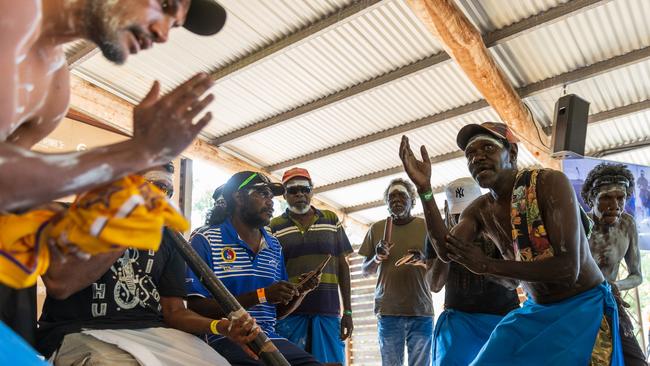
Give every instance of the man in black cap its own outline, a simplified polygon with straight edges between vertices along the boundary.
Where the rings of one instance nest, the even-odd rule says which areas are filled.
[[[400,156],[406,171],[415,184],[422,199],[428,228],[437,256],[446,263],[452,259],[478,275],[492,275],[519,280],[530,298],[522,308],[511,311],[496,327],[471,365],[499,365],[506,364],[529,365],[584,365],[589,364],[624,365],[619,335],[617,305],[610,288],[590,254],[584,222],[572,186],[564,174],[551,170],[518,170],[517,165],[518,141],[505,124],[489,122],[480,125],[472,124],[462,128],[457,137],[458,146],[465,152],[470,173],[480,186],[491,191],[472,202],[463,212],[456,226],[449,231],[445,226],[433,197],[430,183],[431,165],[425,146],[421,147],[422,161],[418,160],[411,151],[407,136],[403,137],[400,149]],[[472,244],[481,234],[485,234],[496,244],[504,259],[491,259],[477,246]]]
[[[284,187],[279,183],[273,183],[261,173],[245,171],[237,173],[231,177],[220,192],[215,192],[215,201],[222,195],[225,205],[215,205],[210,215],[209,224],[195,231],[191,239],[192,246],[240,303],[250,314],[291,365],[320,365],[311,355],[277,334],[275,330],[276,319],[285,317],[298,307],[307,293],[319,285],[319,276],[312,272],[301,275],[298,284],[289,283],[281,246],[277,239],[264,230],[273,216],[273,197],[284,194]],[[188,270],[187,280],[188,308],[207,317],[224,317],[224,312],[192,271]],[[253,360],[231,341],[223,336],[211,334],[207,336],[209,344],[234,365],[262,365],[260,361]]]
[[[134,112],[133,138],[113,145],[70,154],[47,154],[31,151],[32,147],[52,132],[66,115],[70,97],[70,78],[63,47],[66,43],[84,38],[96,44],[108,60],[118,64],[124,63],[129,55],[151,47],[155,43],[166,43],[171,27],[183,26],[196,34],[209,35],[217,33],[225,23],[226,11],[213,0],[47,0],[0,1],[0,79],[6,84],[0,91],[0,163],[3,173],[0,178],[3,193],[0,197],[0,213],[28,210],[62,197],[87,191],[129,174],[148,169],[168,162],[185,149],[211,119],[211,114],[196,119],[212,101],[214,96],[201,97],[213,84],[206,73],[198,74],[163,97],[159,97],[160,85],[156,82]],[[0,307],[0,314],[7,314],[7,308],[26,303],[33,306],[21,305],[20,320],[12,319],[7,321],[27,325],[22,335],[31,339],[34,331],[34,288],[16,290],[5,288],[0,290],[5,298]],[[6,249],[0,242],[0,249]]]

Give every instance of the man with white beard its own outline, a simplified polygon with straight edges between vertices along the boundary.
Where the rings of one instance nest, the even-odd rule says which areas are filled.
[[[386,226],[386,219],[373,224],[367,234],[358,254],[366,258],[361,268],[365,276],[379,274],[375,291],[375,302],[374,311],[378,319],[378,332],[382,361],[382,365],[403,365],[405,345],[408,350],[408,365],[430,365],[433,327],[433,308],[430,288],[431,276],[428,270],[421,266],[401,265],[404,256],[415,251],[424,251],[427,233],[425,220],[411,215],[417,195],[414,186],[408,181],[397,178],[390,183],[384,194],[384,200],[388,205],[393,224],[391,238],[385,238],[383,234]],[[428,196],[421,199],[430,200],[434,197],[430,191]]]
[[[278,321],[276,328],[277,332],[310,353],[320,362],[345,364],[345,347],[343,341],[351,335],[353,329],[350,290],[350,272],[347,257],[353,251],[343,227],[336,214],[327,210],[320,210],[310,205],[313,194],[313,185],[309,172],[301,168],[292,168],[284,173],[282,181],[285,188],[284,197],[289,205],[286,212],[271,221],[270,228],[273,235],[277,237],[281,245],[290,282],[297,282],[300,275],[316,269],[322,263],[332,256],[323,269],[320,285],[306,296],[299,307],[284,319]],[[341,308],[339,294],[339,287],[341,292],[344,315],[340,316]]]

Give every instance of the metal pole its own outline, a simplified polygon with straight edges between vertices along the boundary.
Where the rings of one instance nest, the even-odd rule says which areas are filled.
[[[229,318],[242,316],[246,311],[232,294],[228,290],[203,260],[202,260],[183,236],[173,230],[165,228],[165,230],[173,240],[175,246],[188,265],[197,276],[201,282],[212,295],[222,309],[227,313]],[[256,338],[248,345],[260,358],[266,365],[273,366],[291,366],[271,341],[264,332],[260,332]]]

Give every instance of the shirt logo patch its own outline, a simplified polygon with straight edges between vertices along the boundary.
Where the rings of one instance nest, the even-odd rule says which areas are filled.
[[[237,257],[234,249],[229,247],[227,247],[222,249],[221,253],[222,259],[226,262],[230,263],[235,261]]]

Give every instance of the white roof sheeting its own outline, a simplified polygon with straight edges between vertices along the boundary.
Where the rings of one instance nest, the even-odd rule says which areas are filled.
[[[203,138],[210,139],[221,136],[401,68],[442,51],[440,44],[425,28],[403,0],[384,0],[365,3],[365,9],[297,42],[218,80],[213,90],[217,101],[210,107],[216,119],[203,132]],[[224,143],[223,148],[261,166],[273,165],[478,101],[482,97],[453,61],[446,61],[250,134]],[[213,72],[354,4],[353,0],[312,0],[298,1],[276,0],[223,0],[229,19],[223,31],[214,37],[198,37],[184,30],[174,30],[170,42],[131,58],[125,66],[110,65],[99,53],[77,66],[73,73],[131,101],[137,101],[145,94],[154,79],[160,79],[167,90],[199,71]],[[650,2],[645,0],[611,0],[538,27],[491,48],[492,54],[516,87],[521,87],[633,51],[650,46]],[[596,76],[567,84],[565,92],[577,94],[591,103],[590,114],[611,110],[650,99],[650,59],[627,66],[605,71]],[[397,154],[400,135],[387,137],[299,164],[310,171],[318,187],[400,166]],[[565,0],[526,0],[505,2],[501,0],[455,0],[484,35],[563,4]],[[650,110],[589,125],[586,148],[591,153],[642,141],[650,138]],[[406,132],[415,147],[424,143],[432,156],[456,152],[455,134],[465,124],[500,119],[490,107]],[[320,197],[338,207],[350,207],[378,200],[389,181],[401,173],[321,193]],[[560,85],[525,98],[539,124],[547,127],[552,123],[554,103],[565,91]],[[468,174],[463,158],[438,163],[434,169],[434,187]],[[650,149],[638,149],[607,157],[650,164]],[[351,213],[351,217],[368,222],[384,217],[387,211],[381,207]],[[519,161],[524,167],[534,163],[530,154],[522,148]],[[72,43],[65,51],[73,52],[81,46]],[[271,173],[280,177],[280,169]]]

